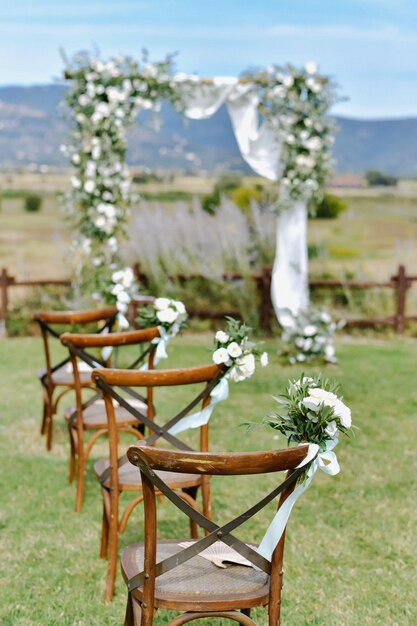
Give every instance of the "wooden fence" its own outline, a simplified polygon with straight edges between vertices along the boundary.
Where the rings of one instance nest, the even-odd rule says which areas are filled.
[[[385,282],[347,280],[343,281],[333,280],[311,280],[309,284],[311,290],[320,289],[367,290],[379,288],[392,290],[395,308],[392,316],[367,319],[346,319],[346,327],[368,327],[387,326],[393,328],[398,335],[403,333],[407,322],[417,319],[417,315],[406,315],[406,301],[407,293],[413,282],[417,280],[417,276],[407,275],[405,267],[400,265],[395,275]],[[0,336],[6,336],[6,322],[8,314],[9,296],[9,290],[15,287],[58,286],[70,286],[70,280],[26,280],[20,281],[9,275],[7,269],[3,268],[0,274]],[[259,319],[261,329],[270,333],[275,318],[270,297],[271,275],[271,268],[266,267],[262,271],[251,275],[251,279],[255,282],[259,297]],[[197,309],[191,305],[187,305],[190,316],[206,319],[219,319],[227,315],[239,317],[241,312],[235,310],[214,311],[209,309]],[[141,271],[140,265],[136,264],[133,268],[138,281],[146,287],[149,282],[149,277]],[[171,278],[182,284],[192,280],[204,278],[199,275],[191,275],[179,274]],[[244,277],[237,273],[229,273],[223,275],[222,279],[227,282],[241,281]],[[131,314],[134,319],[135,314],[134,309],[140,304],[134,305]]]

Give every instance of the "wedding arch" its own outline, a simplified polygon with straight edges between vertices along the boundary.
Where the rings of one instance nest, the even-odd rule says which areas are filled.
[[[65,100],[74,124],[69,141],[62,149],[77,170],[72,179],[72,190],[67,197],[67,206],[72,215],[77,235],[73,243],[79,280],[88,281],[90,289],[107,302],[115,302],[120,311],[124,312],[135,288],[132,271],[122,266],[119,249],[122,239],[127,236],[127,219],[130,202],[130,183],[126,157],[126,128],[133,123],[138,112],[145,109],[159,110],[161,100],[168,100],[189,119],[209,118],[225,103],[241,154],[255,173],[279,184],[280,190],[276,205],[277,219],[276,255],[272,276],[271,297],[278,320],[284,328],[290,326],[298,314],[308,307],[307,215],[310,200],[321,196],[325,180],[330,168],[334,126],[327,113],[335,98],[335,85],[329,78],[318,74],[316,65],[308,62],[303,68],[271,66],[259,71],[247,72],[240,77],[220,77],[205,79],[192,75],[174,73],[171,56],[158,63],[150,63],[146,57],[140,62],[126,56],[118,56],[106,61],[81,53],[66,62],[65,76],[72,83]]]

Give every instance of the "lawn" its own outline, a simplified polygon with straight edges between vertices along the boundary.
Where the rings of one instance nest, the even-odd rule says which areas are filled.
[[[354,423],[360,428],[354,438],[341,440],[337,452],[342,471],[334,478],[319,473],[292,513],[287,536],[282,626],[366,626],[371,625],[410,626],[417,623],[417,544],[414,531],[417,526],[415,433],[417,420],[417,393],[415,385],[417,342],[410,340],[368,341],[339,338],[340,365],[326,368],[326,375],[340,380],[346,403],[351,406]],[[74,490],[67,482],[68,443],[62,417],[57,420],[54,451],[47,453],[39,433],[41,394],[35,372],[42,363],[41,340],[35,337],[0,341],[0,371],[2,383],[1,440],[2,471],[0,477],[1,498],[0,623],[4,626],[111,626],[124,623],[125,587],[119,574],[113,604],[103,605],[103,595],[106,564],[98,558],[101,509],[101,499],[95,479],[88,473],[85,504],[82,514],[73,513]],[[259,429],[248,435],[239,425],[246,420],[258,420],[274,406],[270,395],[279,393],[289,376],[296,377],[302,370],[281,365],[276,355],[276,342],[267,339],[266,346],[270,352],[270,365],[247,381],[232,386],[229,400],[216,408],[211,423],[211,448],[215,450],[264,449],[285,446],[270,431]],[[244,477],[239,485],[213,479],[213,509],[224,521],[235,514],[243,502],[271,486],[272,476],[265,482]],[[209,362],[210,334],[188,335],[177,339],[170,348],[170,366]],[[164,533],[167,538],[173,531],[186,537],[187,524],[165,503],[158,507]],[[142,509],[138,506],[121,541],[121,547],[142,538]],[[273,512],[272,508],[250,525],[250,533],[259,540]],[[161,393],[156,399],[162,413],[170,396]],[[254,619],[261,626],[267,622],[263,610]],[[167,623],[162,613],[156,616],[155,625]],[[307,374],[318,368],[303,368]],[[224,622],[211,620],[213,626]]]

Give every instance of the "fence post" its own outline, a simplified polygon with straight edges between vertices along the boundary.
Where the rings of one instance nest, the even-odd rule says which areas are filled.
[[[260,293],[260,306],[259,317],[260,327],[263,331],[270,332],[271,330],[272,302],[271,304],[271,268],[265,267],[262,270],[262,274],[257,282]]]
[[[0,295],[1,299],[0,304],[0,338],[6,337],[7,333],[6,329],[6,325],[8,306],[8,292],[9,280],[13,277],[9,277],[6,268],[2,268],[0,275]]]
[[[406,292],[410,285],[410,282],[407,278],[404,264],[398,267],[398,272],[394,279],[396,283],[396,302],[395,325],[395,330],[397,334],[403,334],[405,325],[406,296]]]

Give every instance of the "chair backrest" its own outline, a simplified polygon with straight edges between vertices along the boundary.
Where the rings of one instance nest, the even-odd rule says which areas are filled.
[[[162,439],[182,451],[191,451],[190,446],[176,436],[169,432],[178,422],[188,416],[194,408],[199,407],[203,410],[210,404],[210,394],[217,385],[225,372],[225,368],[221,365],[212,364],[205,366],[165,370],[136,371],[116,369],[95,369],[92,374],[92,379],[103,394],[108,419],[109,437],[110,468],[103,474],[100,480],[105,481],[110,475],[110,482],[114,489],[118,483],[118,466],[127,462],[126,455],[118,460],[118,441],[113,399],[115,400],[148,429],[149,434],[145,440],[151,445]],[[169,417],[165,424],[161,424],[130,404],[128,399],[121,395],[123,390],[138,387],[144,387],[148,389],[188,385],[204,384],[203,389],[189,401],[187,405],[174,415]],[[200,450],[207,451],[209,442],[208,431],[208,423],[200,425]]]
[[[270,575],[270,595],[280,594],[284,543],[285,535],[281,537],[270,562],[231,533],[251,518],[279,495],[279,508],[292,492],[298,479],[307,467],[296,467],[305,460],[309,449],[309,445],[271,451],[219,454],[211,453],[189,452],[185,455],[181,452],[148,446],[141,442],[129,448],[127,455],[130,462],[139,467],[142,479],[144,502],[145,526],[145,549],[144,572],[140,572],[128,581],[129,592],[143,585],[143,602],[152,607],[155,578],[192,558],[219,540],[223,542],[248,560],[256,567]],[[204,476],[219,475],[226,476],[262,474],[287,471],[286,479],[239,516],[220,526],[197,511],[175,493],[155,470],[196,474]],[[156,510],[156,492],[164,494],[174,505],[208,532],[204,538],[185,548],[180,552],[156,564],[157,523]],[[251,493],[257,493],[258,487]]]
[[[58,326],[90,325],[93,323],[101,323],[97,331],[98,333],[107,332],[111,329],[116,318],[118,312],[116,307],[111,306],[105,308],[81,311],[41,311],[34,314],[33,319],[39,324],[41,331],[45,353],[46,369],[42,382],[50,386],[52,373],[70,361],[69,356],[53,366],[52,364],[49,343],[49,338],[52,337],[59,339],[61,334],[53,327]]]
[[[60,337],[61,342],[64,346],[68,347],[73,370],[76,400],[76,416],[79,432],[82,432],[82,410],[95,401],[100,394],[92,397],[84,404],[82,400],[82,388],[78,362],[78,358],[93,369],[98,367],[103,368],[109,367],[111,363],[111,357],[106,358],[90,353],[88,349],[121,348],[125,346],[138,346],[140,351],[129,364],[129,370],[141,366],[152,369],[154,365],[154,355],[156,348],[156,344],[151,342],[160,336],[158,327],[146,328],[148,329],[108,333],[110,334],[84,333],[63,333]],[[133,397],[146,403],[148,408],[147,413],[148,419],[153,419],[154,413],[152,389],[148,387],[146,397],[130,389],[124,389]],[[146,348],[142,347],[147,344]]]

